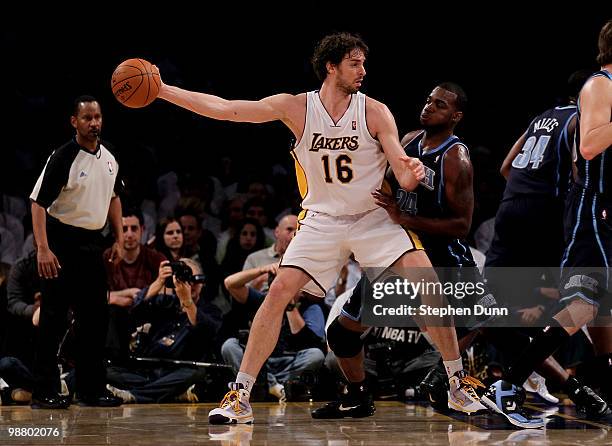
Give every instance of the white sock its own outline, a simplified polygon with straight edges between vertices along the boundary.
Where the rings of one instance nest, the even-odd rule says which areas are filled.
[[[246,390],[250,395],[250,392],[256,380],[257,379],[245,373],[241,372],[240,371],[237,375],[236,379],[236,383],[244,385],[243,386],[245,391]]]
[[[460,356],[458,359],[450,361],[443,361],[444,366],[446,371],[449,378],[453,376],[456,372],[463,370],[462,358]]]

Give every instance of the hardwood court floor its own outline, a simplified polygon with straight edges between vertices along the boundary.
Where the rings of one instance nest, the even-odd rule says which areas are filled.
[[[201,444],[220,445],[325,445],[329,446],[362,445],[418,445],[422,446],[445,445],[455,446],[472,445],[513,445],[518,444],[541,445],[612,445],[612,419],[595,423],[577,419],[572,407],[565,407],[551,418],[545,430],[519,430],[511,428],[500,417],[488,414],[470,417],[458,415],[452,416],[441,414],[419,404],[403,404],[395,402],[378,402],[376,416],[363,419],[331,420],[312,420],[309,411],[321,403],[290,403],[283,407],[278,404],[254,403],[256,423],[252,425],[226,426],[212,426],[207,424],[207,413],[214,405],[210,404],[126,405],[119,408],[103,409],[74,406],[64,411],[32,410],[28,407],[12,407],[0,406],[0,445],[26,444],[109,445],[135,446],[140,445]],[[21,436],[10,436],[9,428],[19,428]],[[543,410],[531,405],[537,411]]]

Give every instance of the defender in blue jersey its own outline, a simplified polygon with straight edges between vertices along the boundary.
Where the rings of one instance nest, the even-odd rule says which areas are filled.
[[[562,301],[567,305],[554,316],[543,330],[537,334],[521,357],[521,361],[514,364],[504,381],[495,382],[482,398],[486,405],[499,412],[506,414],[508,409],[520,406],[521,400],[517,387],[521,385],[537,365],[554,352],[568,338],[594,319],[598,319],[595,329],[591,334],[602,364],[598,372],[601,378],[603,393],[610,403],[610,379],[612,375],[611,296],[610,289],[609,264],[612,260],[612,230],[608,218],[608,212],[612,207],[610,180],[610,163],[612,139],[612,20],[608,20],[599,33],[599,54],[597,60],[601,67],[585,84],[580,93],[576,129],[575,180],[567,199],[566,226],[567,246],[561,263],[563,268],[560,290]],[[601,405],[600,410],[588,415],[594,416],[610,416],[610,412],[605,405]]]
[[[590,73],[581,71],[572,74],[568,82],[570,104],[549,109],[534,118],[525,132],[515,143],[504,160],[500,171],[507,181],[505,191],[495,219],[495,236],[487,253],[486,266],[510,266],[559,267],[564,247],[563,232],[563,217],[564,203],[570,183],[572,170],[571,164],[572,160],[571,154],[576,126],[576,99],[580,89]],[[531,248],[526,257],[526,246]]]
[[[527,129],[515,143],[504,160],[500,172],[507,180],[504,194],[495,218],[495,233],[490,247],[486,254],[485,273],[489,285],[502,305],[512,309],[516,325],[528,324],[527,314],[543,314],[546,310],[539,290],[546,288],[551,292],[556,292],[559,282],[559,267],[565,246],[563,227],[564,206],[572,175],[572,149],[576,125],[577,108],[576,103],[579,92],[592,71],[582,70],[572,74],[567,82],[568,104],[548,109],[533,119]],[[509,270],[502,267],[513,267],[512,280],[508,280]]]
[[[568,301],[577,296],[587,303],[600,308],[604,314],[610,315],[611,304],[609,268],[612,261],[612,225],[609,214],[612,210],[612,153],[608,153],[609,147],[590,148],[594,134],[598,133],[599,128],[591,128],[601,119],[606,118],[588,109],[583,112],[585,100],[588,106],[596,106],[601,102],[601,98],[590,97],[593,89],[612,90],[612,73],[604,68],[592,75],[585,89],[584,98],[579,104],[575,147],[581,148],[574,151],[575,173],[575,181],[568,193],[565,232],[567,245],[561,264],[563,271],[561,292],[563,301]]]
[[[527,129],[515,143],[505,158],[500,171],[507,181],[503,197],[495,218],[495,233],[490,247],[486,254],[486,275],[489,285],[502,305],[512,309],[519,325],[525,324],[525,315],[530,312],[543,313],[546,309],[536,297],[534,302],[525,302],[541,287],[557,289],[559,281],[559,267],[564,248],[563,216],[565,200],[570,183],[572,171],[572,152],[577,116],[576,99],[582,86],[592,72],[584,70],[572,74],[568,81],[568,105],[551,108],[534,118]],[[508,271],[500,267],[514,267],[512,284],[508,280]]]
[[[612,132],[611,116],[612,100],[612,62],[594,74],[586,85],[579,101],[576,141],[575,163],[576,167],[575,182],[569,193],[566,205],[565,235],[567,246],[562,260],[561,301],[567,305],[567,310],[554,317],[566,327],[573,321],[576,328],[567,331],[571,335],[583,324],[595,319],[595,323],[588,327],[596,355],[594,366],[602,394],[608,403],[612,404],[612,320],[612,225],[612,189],[609,184],[612,180]]]

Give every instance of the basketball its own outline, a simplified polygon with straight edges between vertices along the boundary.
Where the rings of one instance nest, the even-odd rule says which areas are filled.
[[[140,108],[148,105],[156,99],[161,84],[160,80],[159,71],[147,61],[139,58],[135,58],[124,61],[112,73],[111,84],[112,91],[117,100],[127,107],[134,108]]]

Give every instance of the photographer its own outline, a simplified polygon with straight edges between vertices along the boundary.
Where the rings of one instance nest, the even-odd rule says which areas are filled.
[[[204,359],[212,350],[212,340],[220,326],[221,315],[217,307],[208,302],[200,302],[200,294],[205,279],[198,263],[190,259],[184,258],[177,262],[164,261],[160,265],[158,278],[148,287],[140,291],[136,296],[130,313],[138,325],[148,323],[150,327],[145,339],[139,338],[140,343],[134,352],[134,356],[161,359],[186,360],[198,361]],[[193,385],[204,380],[204,371],[194,368],[169,366],[160,362],[159,365],[148,368],[109,367],[107,379],[110,384],[109,390],[126,402],[149,403],[167,402],[180,400],[197,401],[197,397],[192,393]]]
[[[282,401],[286,399],[285,387],[289,381],[299,381],[304,375],[317,373],[324,361],[325,337],[324,325],[325,321],[322,309],[319,305],[308,302],[304,293],[299,292],[286,308],[279,339],[271,356],[265,363],[267,370],[268,392]],[[237,302],[244,304],[255,314],[256,310],[266,298],[265,294],[246,284],[263,274],[269,274],[272,281],[277,270],[277,263],[238,272],[227,277],[224,282],[228,291]],[[238,371],[244,352],[244,345],[240,343],[239,338],[231,337],[223,343],[221,350],[224,361]]]

